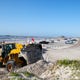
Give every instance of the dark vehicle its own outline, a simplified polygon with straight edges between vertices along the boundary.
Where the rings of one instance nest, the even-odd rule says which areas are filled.
[[[76,39],[72,39],[71,41],[78,41]]]
[[[42,44],[49,44],[49,42],[45,41],[42,41],[38,43]]]
[[[65,44],[73,44],[73,41],[72,40],[69,40],[65,41]]]
[[[66,38],[64,38],[64,40],[69,40]]]
[[[51,43],[54,43],[54,40],[51,40]]]

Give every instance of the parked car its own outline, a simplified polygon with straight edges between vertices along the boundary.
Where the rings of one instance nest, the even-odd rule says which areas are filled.
[[[51,40],[51,43],[54,43],[54,40]]]
[[[76,39],[72,39],[71,41],[78,41]]]
[[[72,40],[69,40],[65,41],[65,44],[73,44],[73,41]]]
[[[42,44],[49,44],[49,42],[47,41],[42,41],[38,43]]]

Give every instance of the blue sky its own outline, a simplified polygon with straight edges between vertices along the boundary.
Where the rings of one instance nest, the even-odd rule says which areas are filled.
[[[0,0],[0,35],[24,35],[28,36],[26,35],[43,36],[58,36],[62,35],[69,36],[80,36],[80,0]]]

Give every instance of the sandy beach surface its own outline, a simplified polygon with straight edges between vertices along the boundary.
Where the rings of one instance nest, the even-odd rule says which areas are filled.
[[[43,45],[43,56],[45,60],[52,62],[62,59],[68,59],[72,60],[75,59],[73,60],[79,59],[80,61],[80,39],[78,39],[78,41],[73,44],[65,44],[64,41],[51,44],[45,45]]]

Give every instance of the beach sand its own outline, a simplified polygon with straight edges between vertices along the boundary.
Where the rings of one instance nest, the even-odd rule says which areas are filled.
[[[59,41],[57,44],[53,44],[53,47],[51,44],[51,47],[48,43],[48,45],[43,45],[43,49],[45,49],[45,53],[43,55],[44,59],[50,62],[52,62],[62,59],[67,59],[74,60],[78,60],[76,59],[80,60],[80,41],[78,38],[78,41],[73,44],[68,44],[70,45],[66,44],[62,45],[61,44]],[[63,43],[62,42],[62,44],[63,44]]]

